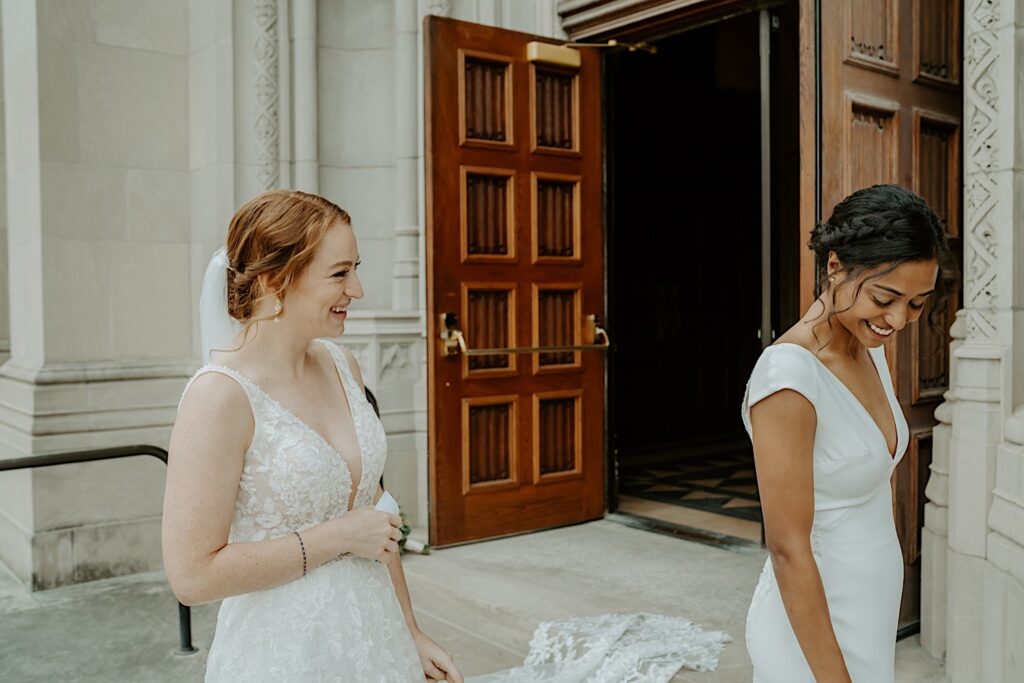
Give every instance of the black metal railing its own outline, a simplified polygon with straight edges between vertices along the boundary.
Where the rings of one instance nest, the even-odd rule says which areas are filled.
[[[9,459],[0,459],[0,472],[7,471],[116,459],[146,455],[155,457],[167,464],[168,454],[165,449],[150,445],[136,445],[130,446],[105,448],[47,454]],[[192,645],[191,616],[191,608],[178,602],[179,626],[179,647],[176,654],[186,655],[193,654],[199,651]]]
[[[0,472],[115,459],[145,455],[156,457],[166,465],[168,461],[168,451],[162,448],[150,445],[125,446],[46,454],[9,459],[0,459]],[[176,654],[184,655],[193,654],[199,651],[192,645],[191,616],[190,607],[179,602],[179,647]],[[379,418],[379,408],[375,396],[368,388],[364,388],[367,399]],[[379,481],[383,487],[383,476]]]

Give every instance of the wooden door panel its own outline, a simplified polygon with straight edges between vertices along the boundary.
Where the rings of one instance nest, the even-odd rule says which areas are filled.
[[[516,175],[513,169],[462,165],[459,169],[460,184],[459,193],[461,203],[460,220],[460,241],[462,248],[461,259],[463,263],[515,262],[517,253],[515,228],[516,222]]]
[[[840,0],[821,4],[822,131],[821,152],[822,193],[821,208],[824,219],[838,201],[857,189],[878,183],[897,182],[922,195],[944,221],[954,252],[961,252],[959,222],[961,202],[960,139],[962,100],[960,85],[960,41],[962,2],[945,0]],[[931,431],[935,423],[933,414],[948,384],[949,338],[934,335],[927,324],[928,309],[919,324],[901,333],[886,351],[901,405],[908,417],[913,438],[893,478],[894,514],[904,553],[906,582],[900,620],[903,625],[918,620],[920,579],[920,529],[923,523],[923,489],[931,459]],[[954,299],[939,318],[947,331],[957,306]]]
[[[547,263],[568,265],[579,262],[581,251],[581,217],[580,176],[533,172],[531,176],[532,241],[532,258],[534,263]]]
[[[517,287],[515,283],[487,281],[483,282],[463,282],[461,286],[463,306],[461,320],[465,321],[466,332],[479,348],[506,348],[514,345],[516,337],[516,313]],[[462,358],[463,379],[482,379],[515,376],[518,368],[518,357],[514,354],[489,354],[487,355]]]
[[[518,447],[515,427],[518,423],[518,396],[513,394],[462,400],[463,413],[461,441],[463,449],[463,495],[517,487],[520,482],[517,464]]]
[[[898,144],[900,120],[898,102],[859,94],[853,95],[848,93],[844,99],[847,136],[843,146],[848,153],[845,157],[842,193],[843,197],[858,188],[877,183],[897,181],[899,154]]]
[[[530,64],[530,137],[533,152],[543,154],[579,155],[579,79],[577,73],[555,67]]]
[[[913,46],[914,52],[914,81],[957,90],[960,84],[961,60],[961,33],[962,3],[945,0],[914,0],[912,23],[914,34]]]
[[[581,291],[576,283],[546,283],[533,285],[532,301],[533,309],[533,323],[532,346],[564,346],[581,344],[580,325],[582,318]],[[533,373],[547,373],[561,371],[575,371],[581,368],[582,351],[562,351],[532,354]]]
[[[512,149],[515,145],[512,121],[513,94],[512,59],[506,55],[470,50],[458,50],[458,104],[460,144],[499,149]]]
[[[603,252],[601,184],[600,65],[595,52],[582,50],[578,67],[529,60],[527,44],[538,39],[524,34],[432,17],[426,23],[427,223],[429,454],[431,543],[444,545],[593,519],[603,515],[604,353],[587,350],[443,356],[442,317],[453,313],[470,350],[587,344],[584,316],[603,314]]]
[[[845,43],[845,63],[889,75],[899,75],[899,53],[900,45],[897,38],[899,6],[899,0],[849,0],[842,2],[849,38]]]
[[[533,423],[534,450],[537,455],[533,475],[533,484],[549,483],[572,478],[577,479],[583,477],[582,446],[582,407],[583,393],[580,389],[535,393],[533,399],[534,416]]]

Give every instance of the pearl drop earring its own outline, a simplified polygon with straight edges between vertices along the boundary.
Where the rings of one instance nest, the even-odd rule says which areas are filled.
[[[281,299],[275,296],[275,304],[274,313],[275,315],[274,322],[278,322],[280,320],[280,316],[283,309],[283,305],[282,304]]]

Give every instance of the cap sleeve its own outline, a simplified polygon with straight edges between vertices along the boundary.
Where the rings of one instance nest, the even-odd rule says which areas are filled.
[[[782,344],[767,347],[760,357],[751,375],[748,388],[747,408],[751,407],[765,398],[784,389],[789,389],[800,393],[815,407],[818,397],[818,372],[817,361],[808,350],[793,344]]]

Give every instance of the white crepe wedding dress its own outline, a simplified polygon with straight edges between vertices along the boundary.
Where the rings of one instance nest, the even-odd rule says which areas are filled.
[[[798,345],[782,343],[766,348],[752,372],[743,406],[743,421],[750,434],[749,407],[780,390],[789,389],[802,394],[815,407],[817,422],[813,451],[814,509],[811,544],[825,590],[831,621],[853,683],[891,683],[894,679],[894,651],[903,579],[903,559],[894,524],[890,478],[908,446],[909,428],[897,401],[882,347],[868,350],[884,387],[897,428],[896,454],[890,454],[884,435],[859,400],[812,352]],[[754,667],[754,683],[813,683],[814,679],[789,622],[769,558],[765,565],[748,611],[746,641]]]
[[[206,681],[388,683],[424,680],[424,674],[385,565],[356,556],[346,556],[310,570],[305,576],[274,588],[227,598],[221,604],[207,666]],[[222,366],[206,365],[196,373],[219,372],[235,379],[249,397],[255,424],[251,445],[245,455],[229,542],[259,541],[291,534],[345,514],[354,483],[344,459],[319,435],[242,374]],[[349,367],[346,357],[332,342],[324,342],[337,368],[350,407],[361,453],[362,473],[356,489],[355,507],[371,506],[386,459],[385,432]]]

